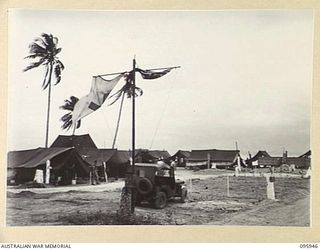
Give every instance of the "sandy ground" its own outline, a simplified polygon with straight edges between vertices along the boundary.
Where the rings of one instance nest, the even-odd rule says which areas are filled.
[[[157,210],[150,208],[149,204],[145,203],[135,209],[138,216],[151,218],[155,220],[155,224],[180,225],[192,225],[207,224],[220,225],[301,226],[310,226],[310,180],[298,178],[298,175],[288,175],[278,176],[275,183],[276,201],[266,199],[266,181],[264,177],[254,176],[248,174],[238,177],[234,177],[232,172],[220,170],[207,170],[195,172],[187,170],[178,170],[175,177],[185,180],[189,191],[187,203],[181,203],[177,200],[172,200],[165,209]],[[120,195],[124,181],[110,183],[93,186],[87,185],[52,188],[22,190],[18,189],[8,188],[7,195],[7,226],[15,226],[64,225],[111,224],[107,217],[115,217],[119,207]],[[229,178],[229,197],[227,193],[227,178]]]

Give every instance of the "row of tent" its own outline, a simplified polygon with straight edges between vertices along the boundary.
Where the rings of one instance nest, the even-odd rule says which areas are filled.
[[[130,163],[131,152],[122,150],[112,149],[98,149],[89,134],[84,135],[77,135],[67,136],[59,135],[49,148],[40,148],[18,151],[9,151],[7,159],[8,165],[7,178],[8,182],[19,184],[33,181],[37,170],[42,170],[45,176],[48,159],[51,167],[49,183],[54,184],[69,185],[74,179],[88,181],[89,177],[92,172],[92,166],[96,166],[96,170],[100,178],[106,180],[106,176],[109,178],[121,178],[125,176],[126,170]],[[256,155],[245,160],[241,158],[239,150],[222,150],[214,149],[185,151],[187,150],[179,150],[172,156],[165,150],[154,150],[138,149],[135,154],[135,162],[153,163],[162,160],[169,164],[174,161],[177,167],[196,168],[232,168],[236,165],[240,165],[244,167],[267,166],[279,166],[285,163],[301,168],[308,168],[310,165],[311,150],[298,157],[289,157],[285,154],[281,157],[272,157],[265,151],[259,151]]]
[[[66,136],[60,135],[49,148],[38,148],[34,149],[8,152],[7,159],[7,179],[8,183],[22,184],[33,181],[37,170],[42,170],[45,176],[47,169],[48,159],[50,162],[50,179],[48,183],[58,185],[66,185],[71,184],[73,180],[88,182],[93,165],[97,166],[95,170],[102,179],[106,177],[118,179],[125,176],[126,170],[130,163],[130,159],[129,152],[115,149],[99,149],[88,134],[77,136]]]

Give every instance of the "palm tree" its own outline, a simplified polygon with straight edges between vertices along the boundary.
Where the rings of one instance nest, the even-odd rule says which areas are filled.
[[[111,105],[121,98],[121,100],[118,117],[117,122],[117,124],[114,138],[112,146],[112,149],[114,149],[118,132],[120,123],[120,121],[122,110],[124,98],[125,96],[130,99],[131,98],[135,95],[135,97],[141,96],[143,94],[143,90],[137,86],[133,89],[132,81],[134,72],[132,70],[126,77],[126,84],[118,91],[109,98],[115,97],[114,98],[114,100],[109,104]]]
[[[23,70],[25,72],[31,69],[38,67],[42,65],[45,66],[45,74],[44,79],[42,85],[42,89],[44,90],[48,88],[48,94],[47,115],[46,134],[45,145],[46,149],[48,146],[49,124],[50,113],[51,91],[52,75],[55,79],[55,85],[61,81],[61,73],[63,69],[64,71],[64,66],[60,60],[58,59],[57,55],[62,49],[57,47],[58,43],[58,38],[50,34],[43,33],[40,38],[36,38],[29,46],[29,55],[24,58],[27,59],[37,59],[37,61],[33,62]]]
[[[115,134],[113,142],[112,148],[114,148],[119,128],[122,109],[125,95],[128,98],[132,98],[133,94],[134,93],[135,93],[135,97],[141,96],[143,93],[142,89],[136,86],[135,87],[135,91],[133,91],[132,84],[132,72],[130,72],[126,77],[126,82],[124,86],[109,98],[113,98],[113,101],[108,105],[111,105],[118,101],[121,96],[121,101],[120,105]],[[75,104],[77,103],[79,99],[75,96],[71,96],[69,100],[65,100],[64,105],[60,106],[60,108],[69,112],[62,116],[60,120],[63,122],[62,129],[69,130],[72,126],[72,112],[74,109]],[[73,135],[75,131],[75,129],[78,129],[81,125],[81,120],[79,120],[75,126],[73,128]]]

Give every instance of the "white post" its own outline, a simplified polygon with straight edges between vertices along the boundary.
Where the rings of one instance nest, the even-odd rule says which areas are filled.
[[[229,176],[227,176],[227,197],[231,196],[230,195],[229,190]]]
[[[240,166],[236,165],[235,170],[235,176],[238,177],[239,175],[239,167]]]
[[[275,200],[274,182],[274,178],[272,174],[266,174],[265,177],[266,177],[267,185],[267,197],[268,199]]]
[[[50,171],[52,168],[50,165],[51,162],[49,161],[51,160],[47,160],[46,163],[46,167],[45,180],[45,184],[49,184],[50,182]]]
[[[104,173],[105,177],[105,181],[108,182],[108,178],[106,170],[106,162],[103,162]]]
[[[207,162],[208,160],[207,164],[207,168],[210,169],[210,164],[211,166],[210,162],[211,162],[210,158],[210,154],[208,152],[207,157]]]
[[[240,159],[240,155],[238,155],[237,158],[237,164],[239,167],[239,171],[241,171],[241,164]]]
[[[192,179],[189,179],[190,183],[188,192],[190,192],[191,194],[192,190]]]

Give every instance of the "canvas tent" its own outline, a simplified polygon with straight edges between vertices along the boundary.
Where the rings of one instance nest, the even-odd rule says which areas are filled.
[[[97,147],[92,139],[89,134],[86,134],[82,135],[73,135],[69,136],[63,135],[59,135],[56,139],[52,144],[51,147],[73,147],[77,149],[78,151],[83,149],[84,148],[93,148],[97,149]]]
[[[69,136],[61,135],[60,134],[50,147],[74,147],[85,162],[86,161],[89,165],[93,166],[95,161],[97,161],[98,172],[100,177],[104,177],[104,164],[106,167],[106,171],[108,171],[108,177],[124,177],[129,160],[129,153],[125,151],[120,151],[116,149],[98,149],[94,142],[88,133],[83,135],[75,135]]]
[[[138,163],[154,163],[161,159],[165,161],[170,161],[170,159],[171,155],[165,150],[155,150],[139,149],[135,155],[135,161]]]
[[[195,166],[203,169],[204,168],[208,168],[208,162],[210,162],[210,167],[217,168],[228,168],[232,167],[237,164],[238,156],[240,157],[240,150],[225,150],[211,149],[207,149],[205,150],[192,150],[187,162],[187,167],[193,167]],[[243,166],[243,162],[241,158],[240,158],[241,164]]]
[[[117,178],[121,177],[125,177],[126,170],[130,163],[129,159],[129,155],[128,151],[123,151],[115,149],[104,149],[86,148],[82,148],[80,154],[83,159],[91,165],[94,165],[96,160],[96,165],[98,168],[99,176],[104,178],[104,171],[105,171],[104,167],[105,165],[108,177],[113,177]]]
[[[12,151],[8,152],[7,162],[8,174],[7,178],[14,179],[17,184],[26,183],[24,182],[33,181],[35,174],[36,170],[39,169],[45,171],[46,165],[47,160],[50,160],[50,164],[52,168],[51,182],[55,182],[55,180],[59,175],[62,179],[63,184],[70,184],[72,179],[76,175],[80,177],[84,177],[88,176],[89,170],[88,164],[81,158],[77,151],[73,148],[64,148],[57,147],[53,148],[40,148],[28,150]]]

